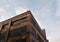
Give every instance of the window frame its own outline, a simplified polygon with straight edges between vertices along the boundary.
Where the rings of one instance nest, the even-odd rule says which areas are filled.
[[[32,26],[31,28],[31,32],[36,38],[36,32],[34,28]]]
[[[17,28],[13,30],[10,30],[9,33],[9,37],[13,37],[18,36],[26,32],[27,32],[27,26],[22,26],[24,27]],[[15,33],[15,35],[12,34]],[[15,30],[15,31],[14,32],[14,30]],[[24,30],[25,30],[25,31],[24,32]]]
[[[19,24],[23,22],[28,18],[26,17],[22,17],[24,18],[21,18],[12,22],[11,21],[11,26],[13,26]]]
[[[8,27],[8,22],[7,24],[3,24],[2,27],[2,29],[4,29]]]

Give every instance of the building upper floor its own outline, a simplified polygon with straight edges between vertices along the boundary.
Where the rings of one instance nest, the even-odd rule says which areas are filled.
[[[34,25],[34,26],[39,33],[46,39],[46,34],[44,29],[42,30],[38,24],[34,17],[30,11],[28,11],[26,12],[21,14],[11,18],[2,22],[0,22],[0,33],[4,33],[5,32],[9,29],[12,30],[17,28],[14,27],[19,27],[19,24],[21,27],[21,23],[23,26],[24,22],[26,26],[28,23],[28,22]],[[27,24],[26,25],[26,23],[27,23]]]

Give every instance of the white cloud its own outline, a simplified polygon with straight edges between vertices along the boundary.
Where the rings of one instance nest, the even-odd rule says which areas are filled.
[[[0,21],[6,20],[7,19],[16,15],[16,13],[19,14],[24,12],[28,10],[25,8],[21,8],[23,7],[18,6],[18,3],[15,3],[15,0],[11,1],[13,0],[7,0],[9,1],[5,0],[6,1],[2,0],[3,1],[0,0],[0,2],[3,4],[0,4]],[[2,8],[1,9],[1,7],[2,7]]]
[[[0,8],[0,21],[2,21],[6,19],[8,14],[9,13],[4,10],[5,9]]]
[[[16,13],[19,14],[23,13],[27,11],[28,10],[21,7],[17,7],[16,9]]]
[[[60,28],[60,20],[56,22],[56,28]]]
[[[55,22],[57,23],[54,23],[52,27],[52,31],[49,32],[51,32],[48,37],[49,41],[52,42],[60,42],[60,20],[58,21]],[[51,29],[51,28],[50,27],[50,29]]]
[[[60,35],[54,35],[50,37],[48,37],[49,41],[50,42],[60,42]]]
[[[56,0],[57,8],[56,12],[56,16],[60,16],[60,0]]]
[[[49,17],[51,16],[51,12],[49,8],[48,10],[48,8],[44,6],[41,10],[40,13],[42,16],[42,17],[46,17],[44,18]]]

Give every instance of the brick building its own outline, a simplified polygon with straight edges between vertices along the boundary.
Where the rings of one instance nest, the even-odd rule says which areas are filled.
[[[48,42],[47,38],[46,37],[45,29],[41,29],[37,22],[30,11],[28,11],[26,12],[21,14],[17,16],[11,18],[2,22],[0,22],[0,42]]]

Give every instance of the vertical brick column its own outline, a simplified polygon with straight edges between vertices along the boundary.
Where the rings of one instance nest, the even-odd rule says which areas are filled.
[[[2,22],[0,22],[0,33],[2,29]]]
[[[9,31],[11,26],[10,27],[11,23],[11,20],[9,20],[8,23],[7,34],[6,32],[5,42],[9,41],[8,40]]]

